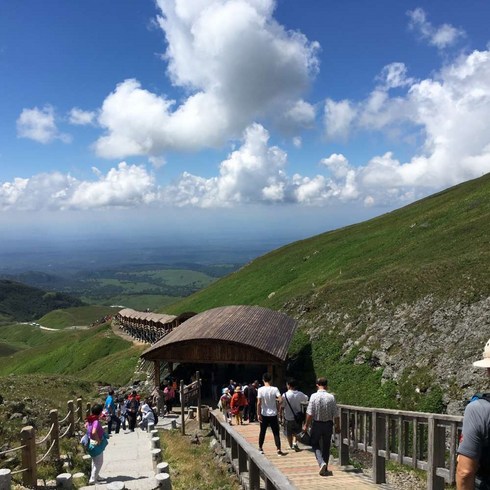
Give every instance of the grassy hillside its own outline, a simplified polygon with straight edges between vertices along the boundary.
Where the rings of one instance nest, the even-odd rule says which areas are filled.
[[[8,280],[0,280],[0,320],[4,322],[7,321],[29,321],[37,319],[52,310],[84,305],[81,301],[64,293],[48,292],[19,283]]]
[[[450,359],[460,363],[461,355],[457,346],[468,334],[474,342],[466,346],[465,356],[475,356],[490,333],[478,321],[478,314],[470,329],[463,325],[463,332],[456,331],[456,324],[467,325],[456,314],[490,296],[490,174],[457,186],[380,217],[285,246],[255,260],[240,270],[218,281],[207,288],[164,309],[165,312],[177,314],[186,311],[200,312],[213,307],[235,304],[259,305],[286,312],[300,320],[300,327],[289,353],[294,357],[291,372],[311,381],[316,373],[329,376],[333,388],[344,403],[398,407],[440,411],[449,396],[460,397],[462,382],[440,389],[435,381],[455,376],[441,368],[437,374],[433,368],[439,361],[444,368],[444,350],[450,351]],[[451,321],[444,320],[444,307],[450,303],[455,305]],[[394,371],[399,368],[398,377],[382,376],[387,365]],[[448,344],[437,344],[450,337],[455,339]],[[416,345],[428,335],[426,344]],[[380,326],[385,326],[383,332],[378,334]],[[391,343],[389,336],[397,331]],[[388,354],[391,359],[378,359]],[[415,366],[419,359],[422,366]]]
[[[8,357],[0,357],[0,376],[14,375],[23,375],[33,373],[58,374],[75,376],[81,380],[92,381],[118,385],[128,382],[131,378],[139,356],[143,349],[135,346],[115,335],[107,324],[85,330],[50,332],[26,325],[15,325],[0,327],[0,344],[19,350],[14,354]]]
[[[38,320],[39,324],[45,327],[61,329],[73,326],[88,326],[106,316],[116,314],[121,308],[113,308],[105,306],[84,306],[82,307],[77,307],[54,310],[45,315]]]

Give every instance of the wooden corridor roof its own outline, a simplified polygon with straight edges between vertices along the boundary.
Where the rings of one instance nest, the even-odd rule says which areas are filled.
[[[175,362],[248,363],[279,364],[285,361],[291,341],[297,326],[297,322],[287,315],[263,307],[239,305],[215,308],[198,314],[187,320],[143,353],[142,357],[151,360],[163,360]]]
[[[177,317],[173,315],[152,313],[153,312],[144,312],[135,310],[128,308],[126,308],[119,311],[118,315],[123,318],[135,320],[143,320],[152,321],[156,323],[166,324],[174,321]]]

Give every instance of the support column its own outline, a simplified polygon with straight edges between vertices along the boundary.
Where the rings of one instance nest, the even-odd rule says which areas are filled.
[[[154,380],[155,388],[159,389],[160,385],[160,360],[154,360]]]

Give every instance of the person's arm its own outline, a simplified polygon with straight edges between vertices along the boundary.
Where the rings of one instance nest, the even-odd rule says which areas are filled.
[[[92,430],[90,436],[90,438],[100,443],[101,439],[101,438],[98,431],[98,427],[100,426],[100,422],[99,421],[95,421],[92,425]]]
[[[311,425],[312,419],[312,415],[307,413],[305,421],[303,425],[303,431],[306,432]]]
[[[456,480],[457,490],[473,490],[475,486],[475,478],[476,472],[478,468],[478,462],[471,458],[460,454],[457,459],[457,463]]]
[[[262,420],[261,407],[261,398],[258,397],[257,400],[257,417],[259,422],[263,421]]]

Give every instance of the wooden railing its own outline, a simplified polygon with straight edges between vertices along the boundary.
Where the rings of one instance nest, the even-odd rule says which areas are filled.
[[[20,433],[21,445],[17,447],[0,452],[0,458],[8,454],[21,452],[21,468],[11,471],[11,475],[22,474],[22,484],[27,487],[35,487],[37,484],[37,466],[51,456],[51,460],[60,460],[60,440],[74,436],[84,420],[84,415],[90,413],[90,404],[86,405],[85,414],[82,405],[82,399],[78,398],[76,404],[71,400],[67,402],[67,415],[60,421],[57,410],[51,410],[49,414],[50,422],[50,426],[48,431],[41,440],[36,441],[36,432],[33,426],[27,426],[23,428]],[[41,452],[38,448],[43,446],[47,448],[43,454],[37,455]]]
[[[239,434],[230,428],[229,424],[224,424],[214,412],[210,413],[210,421],[212,429],[216,438],[226,452],[227,456],[239,478],[241,486],[249,490],[258,490],[265,487],[268,490],[296,490],[295,486],[259,452]],[[261,487],[261,479],[264,483]]]
[[[368,408],[344,405],[339,405],[341,424],[340,453],[340,465],[349,465],[349,448],[371,453],[373,458],[373,478],[375,483],[385,483],[386,479],[385,468],[387,459],[427,472],[427,490],[443,490],[445,482],[455,484],[457,446],[462,425],[462,417],[427,413]]]

